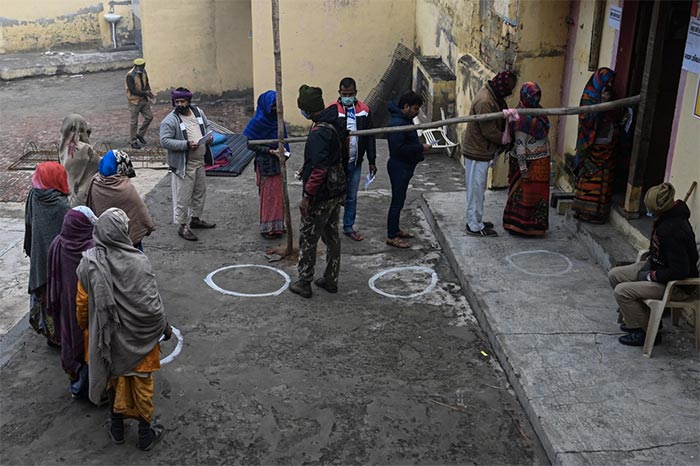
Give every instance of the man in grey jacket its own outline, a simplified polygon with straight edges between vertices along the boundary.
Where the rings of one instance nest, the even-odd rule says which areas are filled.
[[[167,160],[171,173],[174,223],[179,224],[178,235],[187,240],[195,242],[198,238],[189,229],[203,229],[214,228],[215,224],[208,223],[200,218],[203,211],[206,197],[205,164],[212,165],[212,157],[209,146],[213,139],[209,123],[203,111],[197,107],[191,105],[192,94],[188,89],[180,87],[170,93],[174,110],[163,119],[160,126],[160,143],[167,151]],[[209,133],[208,139],[203,137]]]

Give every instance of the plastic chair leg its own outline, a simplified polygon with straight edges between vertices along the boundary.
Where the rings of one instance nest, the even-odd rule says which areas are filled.
[[[654,345],[662,315],[664,310],[660,301],[650,303],[650,313],[648,325],[646,332],[646,336],[643,348],[643,355],[650,358]]]

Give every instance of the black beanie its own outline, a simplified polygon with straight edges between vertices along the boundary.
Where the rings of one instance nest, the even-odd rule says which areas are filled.
[[[299,89],[299,95],[297,100],[298,108],[310,114],[323,110],[325,106],[324,105],[322,93],[322,89],[317,87],[308,86],[304,84]]]

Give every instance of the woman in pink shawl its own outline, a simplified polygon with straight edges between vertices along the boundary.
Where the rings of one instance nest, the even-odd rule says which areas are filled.
[[[70,390],[74,398],[87,396],[88,376],[84,355],[84,344],[83,333],[78,325],[76,315],[77,276],[76,271],[82,257],[82,252],[94,246],[93,237],[93,225],[97,218],[88,207],[80,206],[68,211],[64,218],[61,232],[51,243],[48,254],[47,311],[54,321],[59,322],[62,366],[70,380]]]

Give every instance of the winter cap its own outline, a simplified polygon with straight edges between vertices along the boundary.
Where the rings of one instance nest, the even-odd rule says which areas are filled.
[[[644,200],[646,206],[649,211],[656,215],[659,215],[665,213],[673,207],[675,200],[675,188],[669,183],[663,183],[649,189],[646,194]]]
[[[313,113],[321,111],[325,108],[322,93],[322,88],[314,87],[303,84],[299,89],[299,95],[297,100],[298,108],[307,112],[308,113]]]
[[[146,63],[145,59],[141,58],[138,58],[133,61],[134,65],[138,66],[142,66],[146,64]]]

